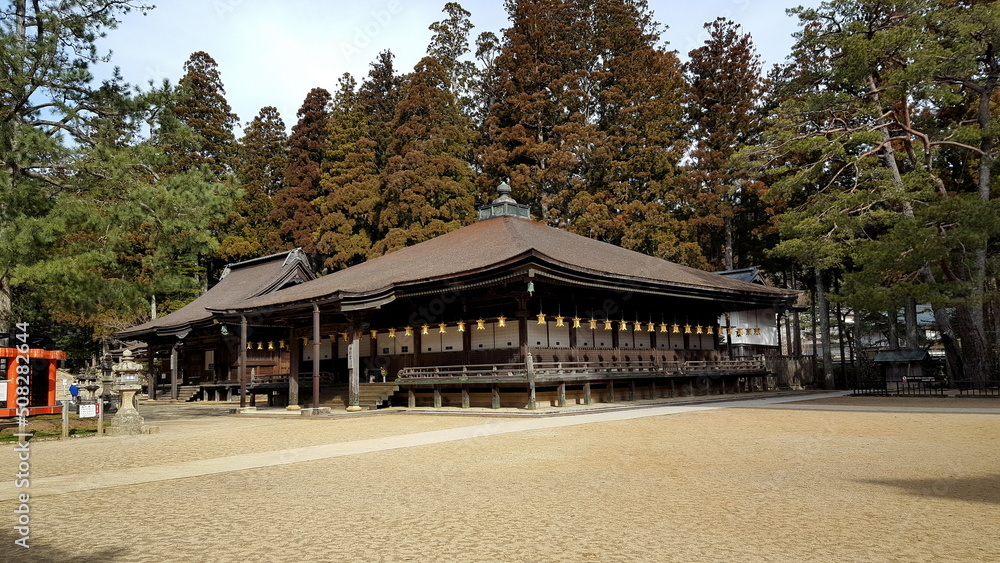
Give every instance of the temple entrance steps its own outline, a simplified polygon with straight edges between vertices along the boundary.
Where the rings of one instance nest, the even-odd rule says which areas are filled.
[[[196,396],[200,394],[202,388],[198,385],[188,385],[184,386],[179,386],[177,400],[179,402],[191,402],[197,400]]]
[[[390,405],[390,399],[395,392],[399,391],[399,387],[394,383],[390,382],[384,383],[366,383],[362,382],[359,386],[359,406],[366,410],[373,410]],[[341,408],[347,408],[349,401],[349,391],[347,385],[338,385],[322,388],[320,395],[320,405]],[[304,395],[304,399],[302,404],[306,405],[310,402],[307,391]]]

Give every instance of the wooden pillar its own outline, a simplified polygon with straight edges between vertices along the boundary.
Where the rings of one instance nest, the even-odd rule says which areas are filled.
[[[688,394],[689,398],[694,396],[694,392],[693,379],[689,379],[688,382]]]
[[[442,400],[441,396],[440,385],[435,384],[433,387],[433,404],[434,408],[442,408]]]
[[[629,379],[629,401],[636,401],[636,385],[634,379]]]
[[[588,382],[584,384],[584,404],[589,406],[592,402],[591,391],[591,384],[592,383]]]
[[[526,360],[526,371],[528,382],[528,401],[526,408],[530,410],[536,410],[536,388],[535,384],[533,362],[530,352],[525,356]],[[526,322],[525,324],[525,334],[526,332]]]
[[[470,408],[470,400],[469,393],[467,385],[463,384],[461,389],[462,399],[462,408]]]
[[[179,364],[178,343],[174,343],[171,349],[171,400],[178,400],[178,372]]]
[[[557,405],[560,407],[566,407],[566,382],[561,382],[558,388],[558,400]]]
[[[614,380],[608,380],[608,384],[607,389],[608,390],[607,395],[605,402],[614,403],[616,399],[615,398]]]
[[[148,348],[150,371],[148,382],[148,396],[150,400],[155,401],[157,396],[156,391],[156,387],[159,381],[160,373],[162,370],[162,366],[156,361],[156,351],[152,344]]]
[[[408,399],[408,408],[415,408],[416,406],[415,391],[411,388],[407,389]]]
[[[571,361],[575,362],[579,361],[578,349],[577,348],[578,342],[577,329],[570,323],[569,332],[569,337],[570,355]]]
[[[362,410],[359,403],[360,373],[360,328],[359,323],[353,319],[349,323],[348,371],[349,373],[349,401],[347,410],[354,412]]]
[[[289,334],[289,391],[288,402],[289,406],[299,404],[299,366],[301,359],[301,352],[299,347],[299,343],[295,338],[293,329],[289,329]]]
[[[312,407],[315,409],[319,407],[320,397],[320,347],[321,343],[320,338],[320,313],[318,305],[314,303],[312,318],[313,337],[312,348]]]
[[[655,380],[651,380],[650,385],[650,399],[654,399],[658,398],[657,395],[656,383]]]
[[[245,314],[240,316],[240,347],[238,372],[238,376],[240,388],[240,408],[246,408],[246,374],[247,356],[246,352],[247,348],[247,322]]]
[[[501,403],[500,400],[499,387],[497,383],[492,383],[492,399],[491,408],[496,409],[500,408]]]

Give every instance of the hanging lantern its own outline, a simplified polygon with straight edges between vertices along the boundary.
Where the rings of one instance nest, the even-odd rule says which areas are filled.
[[[444,323],[440,323],[439,326],[439,333],[441,334],[445,334],[446,332],[446,324]]]
[[[581,318],[577,317],[572,318],[573,323],[572,328],[576,329],[581,328]]]
[[[660,330],[658,330],[662,333],[667,333],[668,331],[668,325],[665,323],[660,322]]]
[[[736,329],[736,336],[738,337],[742,337],[743,335],[743,328],[740,327]]]
[[[710,335],[713,335],[714,333],[714,329],[713,325],[708,325],[706,328],[706,333]]]
[[[685,324],[684,327],[684,333],[686,334],[690,334],[692,333],[692,329],[691,325],[687,324]]]
[[[695,333],[698,334],[703,334],[703,327],[700,325],[696,325],[695,330],[696,328]]]
[[[378,331],[376,330],[371,330],[370,332],[372,340],[377,340]]]
[[[459,321],[457,324],[459,333],[460,332],[465,332],[465,324],[467,324],[463,321]]]
[[[388,330],[388,334],[390,338],[395,338],[396,329],[395,328],[391,328],[389,329]]]
[[[655,324],[651,322],[649,322],[647,326],[647,332],[655,332]]]
[[[346,332],[342,333],[341,334],[342,339],[344,342],[348,342],[349,338],[349,334]]]
[[[263,350],[263,341],[259,342],[258,341],[256,349],[259,350]]]
[[[633,330],[637,332],[642,331],[642,323],[638,321],[635,321],[633,325]]]
[[[498,327],[502,328],[506,327],[506,318],[505,316],[501,316],[499,317],[498,318]]]
[[[678,324],[674,323],[672,326],[672,333],[680,333],[680,327]]]
[[[545,314],[544,313],[540,313],[536,315],[538,319],[537,324],[541,325],[546,324],[545,318]]]
[[[273,341],[269,341],[268,344],[268,348],[266,348],[270,351],[273,351],[274,349],[274,343]]]
[[[757,336],[761,335],[761,330],[759,327],[755,327],[754,330],[754,335],[758,335]]]
[[[733,335],[733,327],[731,326],[727,326],[726,329],[726,334],[729,335]]]
[[[252,350],[253,348],[253,343],[248,341],[246,350]]]
[[[485,330],[485,323],[484,319],[480,318],[481,319],[477,319],[476,323],[477,325],[476,329],[479,330]]]
[[[427,325],[422,325],[421,332],[422,335],[428,335],[429,333],[429,326]]]
[[[589,328],[593,330],[596,330],[597,326],[597,320],[593,318],[589,318]]]
[[[607,330],[612,330],[612,323],[609,319],[604,321],[604,330],[609,331]]]
[[[564,323],[564,317],[562,316],[556,316],[556,327],[561,327],[565,326]]]
[[[279,343],[279,350],[281,350],[285,349],[285,342],[284,340],[280,340]]]
[[[404,329],[404,336],[408,337],[412,336],[412,327],[410,326],[405,326]]]

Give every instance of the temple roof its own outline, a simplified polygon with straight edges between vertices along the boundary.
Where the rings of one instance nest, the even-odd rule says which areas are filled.
[[[498,216],[475,223],[416,245],[405,248],[308,282],[241,302],[232,301],[210,307],[214,311],[234,313],[257,309],[297,308],[307,304],[340,302],[342,310],[353,301],[361,309],[392,301],[398,294],[436,282],[449,282],[478,275],[511,275],[511,266],[517,266],[519,275],[536,275],[569,284],[603,283],[606,288],[646,289],[666,294],[776,304],[794,300],[795,292],[748,283],[674,263],[524,219],[508,216]]]
[[[227,265],[219,282],[208,291],[178,310],[153,320],[129,328],[114,334],[118,338],[140,339],[151,336],[177,336],[183,338],[190,329],[196,326],[211,323],[212,313],[209,309],[235,307],[252,298],[268,294],[289,286],[306,282],[315,278],[307,259],[300,249],[293,250]]]

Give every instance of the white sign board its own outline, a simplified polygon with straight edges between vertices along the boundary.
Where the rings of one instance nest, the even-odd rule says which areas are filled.
[[[93,418],[97,417],[97,404],[81,404],[79,407],[79,418]]]
[[[8,381],[0,381],[0,400],[6,401],[7,397],[8,385]]]

